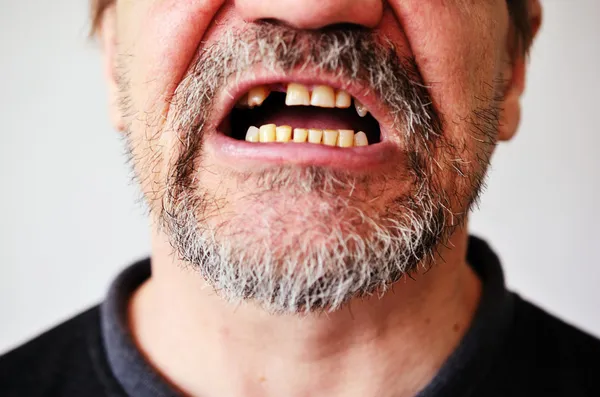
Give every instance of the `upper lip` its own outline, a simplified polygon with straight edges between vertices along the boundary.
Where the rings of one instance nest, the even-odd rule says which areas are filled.
[[[217,96],[215,103],[213,120],[212,124],[216,130],[231,112],[238,100],[252,88],[256,86],[281,83],[298,83],[306,85],[326,85],[336,89],[344,90],[364,105],[380,125],[381,141],[386,139],[388,129],[392,121],[384,106],[371,88],[356,81],[351,81],[314,70],[298,69],[285,73],[269,71],[257,67],[244,73],[226,84],[223,90]]]

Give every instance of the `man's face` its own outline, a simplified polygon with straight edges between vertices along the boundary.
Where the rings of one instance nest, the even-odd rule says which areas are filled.
[[[117,122],[123,127],[137,177],[155,220],[168,236],[177,256],[197,268],[222,295],[231,300],[251,299],[267,309],[280,312],[337,308],[351,298],[383,290],[408,272],[414,272],[463,221],[478,192],[498,134],[503,94],[507,85],[509,18],[505,0],[393,0],[383,7],[380,1],[328,0],[311,1],[119,0],[116,7],[115,79],[118,92]],[[304,129],[324,130],[320,144],[249,142],[244,139],[273,140],[271,127],[262,127],[257,139],[253,128],[271,124],[292,127],[291,140],[303,140]],[[290,132],[284,128],[276,132],[283,137]],[[320,134],[312,131],[307,140]]]

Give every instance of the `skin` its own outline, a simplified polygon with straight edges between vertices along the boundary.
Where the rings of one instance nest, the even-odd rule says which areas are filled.
[[[467,230],[463,224],[438,251],[443,260],[430,270],[402,280],[385,296],[352,301],[345,309],[326,315],[270,315],[250,303],[232,307],[221,300],[196,273],[183,269],[164,235],[156,226],[152,226],[152,276],[135,294],[130,307],[130,320],[135,340],[150,362],[175,386],[191,396],[413,396],[429,382],[466,332],[478,302],[482,285],[465,261]],[[479,98],[490,96],[489,84],[501,75],[506,82],[496,140],[509,140],[516,132],[520,116],[519,101],[525,82],[525,59],[521,56],[511,57],[512,32],[505,0],[392,0],[384,4],[378,0],[242,0],[227,2],[216,0],[120,0],[105,13],[99,33],[103,45],[106,75],[111,99],[111,118],[116,129],[123,131],[127,125],[132,139],[139,143],[135,154],[141,157],[159,156],[152,173],[142,171],[142,189],[152,208],[157,205],[171,155],[177,153],[177,139],[163,127],[173,116],[168,104],[199,48],[217,39],[227,29],[262,19],[272,19],[299,29],[316,29],[339,23],[363,25],[392,40],[401,54],[414,57],[438,111],[453,122],[445,123],[445,138],[463,149],[465,158],[472,159],[479,149],[468,135],[468,116],[480,105]],[[215,176],[205,175],[200,179],[206,188],[236,190],[234,181],[220,181],[219,176],[229,165],[221,163],[208,144],[203,150]],[[130,85],[131,112],[127,113],[118,105],[118,64],[119,54],[127,54],[125,65]],[[466,188],[451,170],[443,169],[441,182],[447,192]],[[541,8],[537,0],[530,0],[531,20],[536,32],[540,22]],[[375,203],[384,206],[387,196],[404,185],[382,187],[382,195]],[[234,208],[244,205],[242,197],[233,193],[228,197]],[[468,203],[457,200],[451,204],[455,212],[465,211]]]

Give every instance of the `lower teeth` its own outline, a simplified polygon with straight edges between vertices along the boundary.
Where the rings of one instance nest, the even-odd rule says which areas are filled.
[[[276,142],[285,143],[289,142],[302,143],[323,144],[329,146],[350,147],[369,146],[367,135],[361,130],[355,134],[353,130],[344,130],[328,129],[324,130],[318,129],[310,129],[296,128],[292,130],[292,126],[277,126],[274,124],[263,125],[259,128],[252,126],[248,128],[245,139],[246,141],[256,143],[267,143]]]

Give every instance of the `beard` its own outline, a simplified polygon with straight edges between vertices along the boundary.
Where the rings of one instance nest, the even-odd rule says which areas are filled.
[[[154,198],[147,197],[149,206],[169,240],[177,257],[200,274],[225,299],[234,303],[252,301],[271,313],[290,313],[337,310],[354,298],[384,293],[399,279],[433,263],[435,251],[464,220],[468,210],[478,197],[495,140],[498,120],[496,89],[484,106],[473,112],[471,135],[475,138],[477,151],[462,158],[456,144],[444,138],[442,118],[433,107],[431,98],[413,59],[400,57],[392,44],[365,31],[349,30],[329,30],[325,32],[306,32],[261,22],[238,32],[228,31],[216,42],[202,49],[175,93],[171,106],[173,115],[170,127],[179,140],[177,155],[162,183],[161,195]],[[405,155],[386,175],[358,174],[314,166],[279,166],[245,174],[223,169],[210,169],[203,156],[203,138],[208,131],[213,101],[226,83],[256,65],[279,72],[308,68],[357,82],[371,88],[388,110]],[[143,181],[155,162],[171,158],[167,152],[148,160],[135,155],[135,140],[131,132],[127,139],[136,175]],[[203,182],[207,173],[218,174],[221,178],[235,183],[235,191],[219,192]],[[121,78],[122,103],[127,103],[128,82]],[[451,169],[458,183],[446,184],[449,175],[442,168]]]

